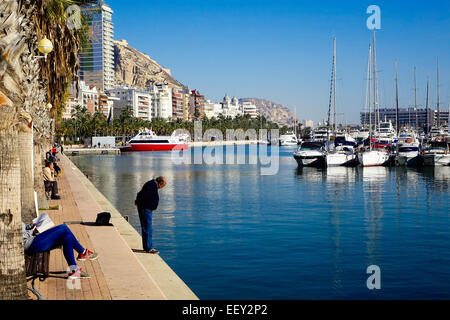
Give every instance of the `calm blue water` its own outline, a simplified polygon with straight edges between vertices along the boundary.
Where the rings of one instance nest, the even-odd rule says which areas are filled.
[[[135,196],[145,182],[155,176],[164,175],[169,184],[160,191],[160,206],[154,213],[154,242],[162,257],[201,299],[427,299],[450,298],[450,220],[449,199],[450,167],[421,169],[403,168],[331,168],[323,170],[311,168],[298,169],[290,148],[280,148],[279,174],[268,176],[260,175],[260,166],[247,164],[236,165],[173,164],[170,152],[149,152],[124,154],[119,156],[74,156],[72,160],[123,215],[128,215],[133,226],[140,232],[140,226],[134,202]],[[381,270],[381,290],[367,290],[367,266],[377,264]]]

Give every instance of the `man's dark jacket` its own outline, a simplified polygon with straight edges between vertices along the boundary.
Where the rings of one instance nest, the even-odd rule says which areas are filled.
[[[138,207],[147,209],[152,210],[156,210],[159,202],[159,197],[157,184],[155,180],[150,180],[144,184],[141,190],[137,193],[136,202],[136,203]]]

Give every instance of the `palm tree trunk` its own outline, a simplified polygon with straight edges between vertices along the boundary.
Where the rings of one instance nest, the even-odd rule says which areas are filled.
[[[21,175],[21,207],[22,221],[26,223],[31,223],[31,220],[36,217],[36,213],[34,201],[34,188],[33,165],[32,160],[33,156],[33,137],[31,128],[25,125],[23,125],[18,135],[18,145],[21,151],[19,152]]]
[[[24,253],[21,222],[21,189],[20,166],[18,142],[18,133],[13,129],[16,118],[15,114],[16,109],[11,101],[0,90],[0,299],[8,300],[27,299],[26,279],[24,267]]]

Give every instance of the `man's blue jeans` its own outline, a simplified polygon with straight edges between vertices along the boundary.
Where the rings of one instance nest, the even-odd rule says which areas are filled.
[[[54,249],[60,246],[63,246],[63,252],[66,260],[69,266],[77,265],[74,256],[73,250],[75,250],[79,253],[83,253],[85,249],[79,243],[67,225],[62,224],[49,229],[42,233],[37,235],[31,244],[26,253],[31,254],[38,253]]]
[[[152,236],[152,211],[148,209],[138,207],[138,210],[141,227],[142,233],[142,239],[143,249],[146,251],[153,249]]]

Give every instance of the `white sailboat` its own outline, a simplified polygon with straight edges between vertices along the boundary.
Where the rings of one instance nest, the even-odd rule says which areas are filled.
[[[360,164],[364,167],[373,166],[379,166],[385,164],[389,159],[389,154],[387,150],[379,149],[372,149],[372,119],[370,105],[371,107],[371,83],[370,85],[372,47],[370,45],[369,47],[368,77],[368,95],[369,117],[369,145],[368,150],[363,151],[358,154],[358,160]],[[375,32],[374,31],[373,40],[374,44],[373,49],[373,53],[374,65],[373,69],[374,79],[374,105],[373,103],[374,113],[377,109],[377,98],[376,63],[375,36]],[[376,119],[378,117],[375,117],[375,122],[377,122]],[[375,123],[375,128],[377,127]]]
[[[333,66],[331,83],[330,100],[329,108],[328,113],[328,123],[330,122],[331,94],[333,94],[334,118],[333,122],[333,126],[334,148],[329,150],[328,146],[329,144],[327,142],[327,151],[325,155],[325,161],[327,166],[341,166],[350,165],[355,162],[356,156],[353,147],[347,146],[340,146],[336,145],[337,136],[336,129],[336,37],[333,40]],[[346,135],[343,136],[346,137]]]

